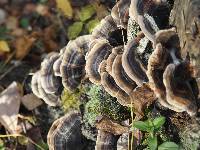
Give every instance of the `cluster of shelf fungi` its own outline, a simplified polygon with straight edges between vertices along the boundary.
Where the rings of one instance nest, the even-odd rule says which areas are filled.
[[[58,53],[55,52],[48,54],[42,63],[40,70],[33,75],[31,84],[33,93],[37,96],[45,101],[45,103],[51,106],[57,106],[61,105],[59,91],[63,87],[71,91],[76,90],[83,80],[89,79],[91,83],[102,86],[110,95],[117,98],[117,100],[121,105],[134,108],[135,120],[141,119],[144,115],[144,109],[157,100],[163,106],[177,112],[182,112],[186,111],[191,117],[196,117],[198,110],[198,102],[197,102],[199,91],[195,73],[199,71],[193,67],[189,53],[182,54],[182,42],[178,33],[175,28],[169,25],[169,16],[172,8],[171,1],[163,0],[119,0],[113,8],[110,15],[105,17],[98,26],[94,28],[93,32],[89,35],[83,35],[71,41]],[[80,112],[72,111],[54,122],[48,134],[48,144],[51,149],[69,149],[73,147],[73,150],[83,148],[83,136],[81,133],[81,117]],[[105,125],[99,129],[96,144],[96,150],[106,150],[117,149],[117,142],[123,131],[128,133],[129,129],[125,130],[112,130]],[[110,121],[110,124],[115,127],[114,122]],[[167,13],[160,13],[164,11]]]

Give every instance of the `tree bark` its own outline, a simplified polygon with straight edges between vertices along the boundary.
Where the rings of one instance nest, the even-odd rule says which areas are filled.
[[[198,86],[200,92],[200,0],[175,0],[173,8],[170,15],[170,23],[171,25],[176,27],[180,40],[182,57],[185,58],[187,54],[188,53],[189,53],[191,60],[191,62],[194,67],[195,74],[195,78],[197,79]]]

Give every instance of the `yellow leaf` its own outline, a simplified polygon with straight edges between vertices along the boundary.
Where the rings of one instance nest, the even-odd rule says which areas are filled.
[[[0,52],[10,52],[10,49],[8,43],[5,41],[0,41]]]
[[[57,8],[61,10],[64,14],[66,16],[70,18],[72,18],[73,14],[73,10],[69,1],[70,0],[56,0],[57,6]]]

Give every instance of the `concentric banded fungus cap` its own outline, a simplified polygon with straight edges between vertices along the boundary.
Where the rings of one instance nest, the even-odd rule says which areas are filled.
[[[163,48],[161,44],[159,44],[161,43],[157,44],[155,49],[151,55],[148,62],[148,67],[147,74],[149,81],[150,86],[151,88],[155,93],[156,97],[158,97],[159,102],[164,106],[169,108],[173,108],[172,107],[166,100],[166,94],[165,87],[163,83],[163,74],[165,70],[166,66],[166,65],[168,62],[169,53],[164,49]]]
[[[110,15],[108,16],[107,16],[102,20],[101,21],[99,25],[98,25],[93,29],[92,36],[95,38],[107,39],[109,38],[109,34],[114,31],[118,29],[117,25],[113,19],[111,15]]]
[[[153,42],[155,41],[155,34],[159,29],[153,18],[149,14],[148,16],[148,12],[152,5],[155,4],[156,1],[148,0],[131,0],[131,2],[129,10],[130,17],[136,21],[139,25],[142,31],[149,40]]]
[[[121,125],[117,122],[105,116],[99,116],[97,119],[96,123],[96,127],[97,129],[112,133],[112,134],[117,135],[121,135],[121,134],[129,132],[129,128]]]
[[[114,48],[113,47],[112,52],[107,59],[106,62],[107,63],[106,70],[111,76],[112,74],[112,65],[116,56],[118,55],[116,54],[122,54],[123,50],[123,46],[119,46]]]
[[[108,57],[111,52],[112,48],[110,44],[105,40],[99,39],[99,40],[93,47],[89,53],[87,57],[85,71],[86,69],[86,73],[89,78],[90,81],[95,84],[100,84],[101,79],[100,75],[98,71],[100,63],[104,60],[108,58]]]
[[[117,142],[119,138],[119,136],[117,135],[115,135],[111,133],[100,130],[98,130],[98,134],[96,143],[95,150],[117,150]]]
[[[73,90],[74,90],[78,87],[81,82],[81,81],[85,74],[84,67],[85,69],[85,58],[83,54],[84,53],[81,53],[77,47],[76,47],[72,49],[68,49],[67,46],[62,60],[62,62],[60,68],[61,73],[62,77],[62,81],[63,85],[66,89]]]
[[[135,82],[131,79],[129,77],[124,70],[122,66],[122,55],[117,55],[112,65],[112,76],[114,79],[117,85],[128,94],[130,94],[135,88],[137,86]]]
[[[41,96],[38,89],[38,79],[40,76],[40,74],[38,70],[37,72],[33,74],[31,82],[31,87],[32,91],[37,97],[41,97]]]
[[[169,64],[166,69],[163,75],[163,81],[166,88],[166,96],[168,103],[172,105],[174,107],[174,111],[177,108],[183,111],[185,111],[192,116],[194,116],[197,112],[197,107],[196,100],[198,95],[198,91],[196,94],[194,90],[193,92],[193,88],[190,84],[190,81],[195,80],[190,77],[191,73],[187,70],[189,70],[188,67],[189,67],[187,63],[182,63],[177,65],[173,64]]]
[[[105,61],[101,63],[99,71],[100,69],[101,73],[101,84],[104,88],[106,92],[108,92],[111,96],[116,97],[118,102],[122,105],[124,106],[128,106],[130,103],[130,99],[128,95],[129,94],[127,94],[121,89],[120,88],[115,82],[112,76],[107,73],[106,70],[106,61]]]
[[[85,144],[85,139],[83,135],[81,133],[81,117],[79,113],[77,112],[71,111],[73,112],[70,112],[64,116],[55,121],[52,125],[47,136],[47,141],[50,149],[53,150],[82,150],[84,147],[86,143]]]
[[[120,0],[120,2],[119,0],[113,8],[112,7],[111,15],[119,27],[120,26],[124,26],[122,27],[126,28],[128,22],[129,14],[128,16],[128,11],[130,4],[131,0]]]
[[[81,49],[80,51],[85,55],[89,50],[91,48],[89,47],[92,40],[93,42],[94,38],[92,35],[82,35],[84,36],[80,36],[76,38],[76,39],[69,42],[67,46],[68,49],[74,49],[75,47]]]
[[[37,81],[38,82],[38,86],[39,96],[38,97],[44,100],[46,104],[48,104],[50,106],[56,106],[60,105],[60,100],[59,96],[58,96],[54,94],[52,94],[46,93],[41,84],[41,79],[39,75]]]
[[[61,77],[60,67],[62,62],[63,57],[61,56],[54,62],[53,67],[54,75],[57,76]]]
[[[43,60],[42,64],[41,62],[40,77],[42,79],[40,79],[42,87],[45,91],[47,93],[56,93],[61,85],[61,83],[58,77],[55,76],[53,70],[53,65],[54,63],[59,57],[58,53],[51,53],[53,54],[49,54],[49,56]]]
[[[132,80],[136,82],[137,85],[142,85],[143,82],[147,82],[148,80],[147,76],[146,75],[145,70],[142,65],[140,61],[137,57],[136,50],[139,44],[140,37],[138,37],[128,42],[125,48],[124,52],[122,56],[122,65],[126,73]]]

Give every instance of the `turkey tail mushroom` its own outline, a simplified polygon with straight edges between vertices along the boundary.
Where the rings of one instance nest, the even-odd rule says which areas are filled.
[[[197,110],[196,99],[198,94],[197,90],[191,90],[193,89],[197,89],[194,79],[192,77],[191,70],[189,66],[189,62],[187,60],[183,61],[180,54],[180,45],[178,36],[173,28],[166,30],[162,30],[156,33],[156,38],[154,47],[156,47],[154,51],[150,57],[148,64],[148,69],[147,73],[152,90],[153,90],[158,98],[159,102],[164,106],[168,108],[177,112],[187,111],[191,116],[195,115]]]
[[[120,136],[119,135],[115,135],[111,133],[100,130],[98,130],[98,134],[96,143],[95,150],[117,150],[117,142]]]
[[[81,117],[79,113],[73,111],[68,113],[64,116],[55,121],[54,122],[51,127],[48,133],[47,137],[47,141],[50,149],[53,150],[82,150],[86,144],[84,136],[81,133]]]
[[[126,47],[125,48],[124,52],[122,56],[122,65],[126,73],[132,80],[136,82],[137,85],[142,85],[143,82],[147,82],[148,80],[147,76],[146,75],[145,70],[142,65],[140,61],[136,55],[136,50],[139,44],[139,40],[142,38],[140,37],[133,39],[127,43]]]
[[[197,107],[196,100],[198,93],[195,94],[188,80],[192,80],[191,76],[190,78],[190,73],[186,70],[188,70],[187,65],[186,63],[182,63],[178,65],[173,64],[169,64],[166,68],[166,69],[163,75],[163,81],[166,88],[166,98],[169,104],[170,104],[175,107],[173,108],[177,108],[180,110],[188,112],[188,113],[190,116],[194,116],[197,112]],[[196,98],[195,96],[196,94]]]
[[[104,60],[108,58],[109,54],[111,53],[112,47],[108,42],[107,40],[100,40],[99,38],[99,40],[93,47],[90,51],[86,59],[87,59],[86,64],[86,68],[85,66],[86,73],[88,76],[90,81],[95,84],[100,84],[101,80],[101,77],[98,71],[100,63]]]
[[[116,24],[111,15],[108,15],[110,16],[106,16],[103,20],[101,20],[100,24],[95,27],[92,33],[92,36],[97,39],[99,38],[104,39],[108,39],[111,32],[116,31],[114,30],[118,30],[117,24]]]
[[[60,105],[60,101],[59,97],[54,94],[46,93],[41,84],[41,80],[40,71],[37,72],[33,75],[31,85],[33,93],[37,96],[45,101],[45,103],[51,106],[55,106]]]
[[[112,74],[112,65],[116,56],[118,55],[116,54],[122,54],[123,52],[123,46],[119,46],[114,48],[113,47],[112,52],[108,57],[106,61],[107,65],[106,66],[106,70],[111,76]]]
[[[123,26],[123,28],[126,28],[127,26],[128,20],[129,18],[128,11],[130,4],[131,0],[120,0],[120,2],[119,0],[113,8],[112,7],[111,15],[113,19],[114,19],[118,26]]]
[[[107,92],[112,96],[117,98],[117,100],[120,104],[124,106],[128,106],[130,103],[130,99],[128,95],[128,94],[125,93],[115,82],[115,81],[111,75],[106,72],[106,61],[103,61],[100,66],[100,69],[98,69],[102,72],[100,73],[101,77],[101,84],[104,88],[106,91]]]
[[[58,92],[58,90],[61,85],[60,79],[54,75],[53,66],[54,63],[59,57],[58,53],[52,53],[54,54],[50,54],[52,55],[44,59],[42,63],[41,62],[40,77],[41,79],[40,80],[42,88],[44,89],[46,93],[48,93],[52,94]]]
[[[129,78],[129,77],[124,70],[122,66],[122,55],[117,55],[112,65],[112,76],[114,79],[117,85],[128,94],[130,94],[136,87],[137,86],[135,82]]]

